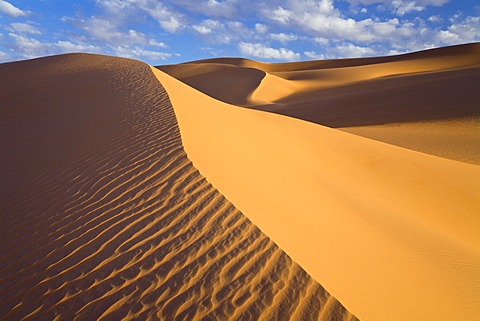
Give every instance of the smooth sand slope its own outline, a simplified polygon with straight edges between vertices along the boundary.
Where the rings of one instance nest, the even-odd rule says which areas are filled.
[[[180,130],[186,151],[196,168],[228,199],[352,312],[362,320],[477,320],[480,315],[480,166],[446,159],[375,141],[309,122],[270,113],[242,108],[217,100],[160,71],[154,71],[168,92],[178,118]],[[305,90],[278,102],[279,109],[287,99],[311,98],[308,85]],[[453,57],[431,63],[443,74],[443,63],[464,64]],[[425,61],[393,65],[392,68],[421,68]],[[448,50],[477,50],[479,45],[475,45]],[[197,64],[192,64],[192,75],[200,74]],[[188,78],[188,65],[180,67],[184,76]],[[431,56],[427,53],[417,53],[423,60]],[[476,73],[474,69],[465,67],[465,74]],[[427,77],[438,74],[434,71],[421,73]],[[205,82],[211,85],[215,80],[206,77]],[[403,104],[407,106],[409,97],[405,95]],[[455,86],[455,79],[449,79],[448,83]],[[348,78],[348,71],[342,72],[342,77]],[[164,68],[173,74],[172,67]],[[320,95],[312,90],[312,96]],[[349,92],[339,91],[344,96]],[[470,110],[466,101],[465,110]]]
[[[344,308],[270,240],[200,175],[185,153],[174,113],[166,92],[147,65],[131,60],[92,55],[75,54],[0,65],[0,190],[0,320],[95,320],[99,319],[208,320],[246,319],[287,320],[356,320]],[[330,265],[327,257],[321,264]],[[187,95],[193,90],[186,88]]]
[[[282,114],[337,128],[381,141],[451,159],[480,164],[480,92],[477,87],[480,76],[480,43],[474,43],[425,51],[397,56],[356,59],[346,59],[278,64],[267,64],[241,59],[214,59],[183,64],[158,67],[167,73],[210,96],[228,103]]]

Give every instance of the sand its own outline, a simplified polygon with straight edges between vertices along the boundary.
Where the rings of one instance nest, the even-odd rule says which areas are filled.
[[[1,140],[0,195],[0,280],[1,288],[0,320],[119,320],[123,319],[152,320],[219,320],[236,319],[287,320],[357,320],[344,307],[252,223],[200,174],[185,153],[175,115],[166,92],[147,65],[136,61],[95,55],[73,54],[0,65],[0,134]]]
[[[265,64],[243,59],[215,59],[170,66],[160,66],[159,68],[192,87],[216,99],[235,105],[282,114],[334,128],[341,128],[349,132],[381,141],[451,159],[480,164],[480,139],[478,128],[480,120],[480,92],[477,87],[480,74],[480,42],[396,56],[355,59],[346,59],[277,64]],[[236,78],[242,85],[242,92],[237,92],[232,84]],[[250,73],[249,82],[239,75]],[[455,142],[448,138],[455,131]],[[398,125],[402,125],[402,131],[398,132]],[[229,82],[223,80],[230,76]]]
[[[448,128],[448,123],[465,124],[466,132],[450,139],[470,146],[470,152],[478,155],[478,135],[475,130],[478,116],[478,102],[474,79],[478,79],[478,43],[390,58],[387,72],[370,59],[366,65],[360,60],[353,66],[339,68],[363,68],[348,81],[348,70],[338,70],[338,79],[328,80],[327,90],[337,95],[326,96],[316,104],[314,100],[327,92],[320,88],[313,88],[312,71],[307,69],[307,76],[286,89],[288,93],[282,98],[267,105],[255,104],[254,98],[256,78],[247,84],[249,96],[243,99],[223,93],[223,101],[217,99],[219,66],[210,80],[208,72],[202,74],[205,87],[179,77],[182,82],[172,77],[176,72],[173,67],[159,67],[172,75],[155,71],[170,97],[178,119],[183,142],[188,156],[202,175],[311,275],[344,304],[347,309],[363,320],[477,320],[480,310],[480,166],[408,149],[397,146],[347,133],[335,128],[351,126],[427,122],[424,144],[435,149],[435,140],[427,138],[434,121],[442,121],[435,129]],[[387,98],[392,92],[397,93],[393,105],[406,107],[402,110],[387,105],[379,111],[361,109],[344,119],[349,110],[356,110],[357,93],[367,101],[374,101],[380,94]],[[317,117],[334,120],[328,127],[294,118],[239,107],[244,100],[249,103],[248,107],[292,115],[297,112]],[[451,100],[424,106],[422,98],[434,98],[425,88],[432,83],[441,87],[448,85],[448,90],[438,94],[447,96],[459,104],[448,104]],[[329,100],[349,102],[345,109],[340,108],[322,110],[322,102]],[[236,63],[238,68],[253,68],[255,63],[227,59],[228,71]],[[189,67],[187,63],[179,67],[186,76]],[[191,63],[198,74],[198,65],[206,62]],[[408,88],[416,88],[417,92],[409,96]],[[271,76],[268,84],[277,84]],[[392,70],[401,75],[387,75]],[[404,135],[403,140],[410,140],[412,136]],[[286,80],[285,75],[272,74]]]
[[[480,110],[477,85],[480,72],[480,44],[469,44],[388,57],[268,64],[237,58],[213,59],[156,68],[133,60],[86,54],[71,54],[0,65],[0,101],[0,216],[0,271],[1,289],[0,319],[108,319],[221,320],[232,319],[289,320],[478,320],[480,309]]]

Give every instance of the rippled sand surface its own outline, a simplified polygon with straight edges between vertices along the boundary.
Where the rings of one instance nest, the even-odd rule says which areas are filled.
[[[149,66],[133,60],[81,54],[73,54],[0,65],[0,127],[0,187],[0,280],[1,288],[0,320],[94,320],[101,319],[230,320],[357,320],[344,307],[253,224],[199,173],[185,153],[175,115],[166,91],[154,76]]]

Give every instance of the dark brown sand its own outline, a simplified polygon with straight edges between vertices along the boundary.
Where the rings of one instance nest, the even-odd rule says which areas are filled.
[[[0,150],[0,216],[0,320],[95,320],[100,319],[231,320],[356,320],[354,316],[307,274],[202,177],[186,156],[173,110],[165,90],[153,75],[149,66],[132,60],[81,54],[73,54],[0,65]]]

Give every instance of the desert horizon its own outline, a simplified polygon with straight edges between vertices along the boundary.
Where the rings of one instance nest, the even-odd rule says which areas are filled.
[[[244,58],[216,58],[154,66],[138,60],[97,54],[71,53],[0,64],[0,189],[1,236],[0,267],[1,293],[0,320],[91,320],[393,320],[477,320],[480,313],[480,98],[480,43],[476,42],[386,56],[268,63]]]

